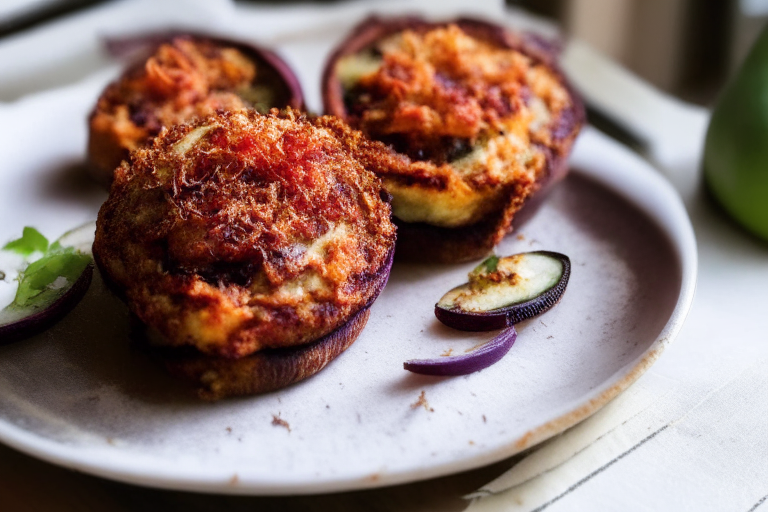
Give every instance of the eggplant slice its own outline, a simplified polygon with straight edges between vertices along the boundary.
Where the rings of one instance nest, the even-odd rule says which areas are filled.
[[[34,233],[44,246],[39,246],[35,250],[42,253],[42,257],[30,263],[24,263],[19,272],[19,284],[14,302],[0,311],[0,345],[28,338],[49,328],[66,316],[80,301],[87,291],[92,280],[94,266],[90,256],[95,226],[92,222],[66,233],[49,246],[46,239],[35,230],[30,228],[25,228],[25,236]]]
[[[366,325],[370,315],[370,307],[387,284],[392,264],[393,251],[384,266],[376,276],[374,285],[376,290],[371,302],[354,315],[343,325],[331,333],[309,344],[296,347],[266,350],[241,358],[231,359],[206,356],[194,351],[166,350],[152,346],[170,373],[196,385],[198,397],[205,400],[217,400],[227,397],[267,393],[307,379],[321,370],[353,344]]]
[[[171,371],[196,383],[201,397],[211,399],[270,391],[313,375],[346,348],[360,332],[368,316],[366,312],[387,281],[394,252],[395,227],[389,220],[391,211],[378,179],[344,144],[344,138],[325,129],[320,121],[291,110],[263,115],[251,110],[220,112],[189,125],[177,125],[155,139],[152,146],[139,149],[116,172],[110,196],[99,213],[94,249],[95,261],[109,286],[126,302],[130,311],[147,327],[147,342]]]
[[[484,331],[504,328],[531,318],[547,311],[559,301],[567,286],[571,270],[570,259],[564,254],[548,251],[536,251],[500,258],[492,255],[475,268],[469,275],[469,282],[452,289],[439,300],[435,307],[435,315],[444,324],[455,329],[467,331]]]

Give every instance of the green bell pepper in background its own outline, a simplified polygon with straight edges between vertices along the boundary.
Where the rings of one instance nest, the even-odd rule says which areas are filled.
[[[750,231],[768,241],[768,25],[761,34],[735,78],[727,85],[714,110],[707,133],[703,165],[706,182],[713,196],[734,219]]]

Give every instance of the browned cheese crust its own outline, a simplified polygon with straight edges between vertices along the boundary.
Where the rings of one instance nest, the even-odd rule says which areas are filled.
[[[407,165],[390,166],[379,173],[393,198],[393,211],[402,229],[400,240],[415,252],[434,256],[440,260],[455,261],[483,256],[510,231],[515,215],[539,189],[564,175],[564,161],[583,121],[583,107],[554,65],[554,55],[490,24],[468,21],[436,25],[408,18],[397,20],[368,20],[354,33],[331,60],[324,80],[326,111],[341,117],[370,137],[385,143],[409,160]]]
[[[395,229],[390,220],[390,208],[379,181],[350,150],[360,134],[337,127],[332,119],[309,120],[292,111],[267,115],[245,110],[218,114],[162,132],[149,147],[139,149],[117,169],[110,196],[99,212],[94,252],[98,266],[140,320],[160,332],[168,346],[192,346],[203,353],[226,357],[241,357],[263,349],[302,345],[334,331],[369,303],[380,290],[380,272],[386,267],[395,239]],[[336,131],[323,126],[330,123]]]
[[[92,172],[100,182],[110,183],[115,168],[134,150],[159,133],[162,127],[181,123],[225,109],[235,109],[253,106],[264,111],[272,107],[287,106],[289,100],[285,91],[280,91],[272,70],[261,64],[248,48],[225,44],[219,41],[188,36],[178,36],[157,47],[152,55],[129,68],[121,78],[108,86],[99,99],[89,121],[88,153]]]

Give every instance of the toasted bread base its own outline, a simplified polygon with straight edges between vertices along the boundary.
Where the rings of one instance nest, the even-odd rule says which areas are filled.
[[[355,315],[339,329],[312,343],[294,348],[264,350],[249,356],[235,359],[215,358],[199,354],[187,355],[162,353],[161,358],[165,366],[172,375],[189,381],[196,386],[198,396],[205,400],[216,400],[228,397],[259,394],[265,393],[288,386],[312,376],[324,368],[350,346],[357,338],[365,326],[370,315],[370,307],[366,307]]]
[[[148,330],[138,319],[134,318],[137,327],[134,338],[173,375],[189,382],[196,388],[197,395],[202,399],[212,401],[230,397],[267,393],[301,381],[319,372],[349,347],[357,338],[369,320],[371,306],[384,288],[389,278],[394,252],[390,251],[386,261],[370,282],[373,292],[371,300],[339,328],[317,340],[301,346],[275,349],[266,349],[247,356],[236,358],[216,357],[200,353],[189,347],[174,348],[152,345],[149,340]],[[105,275],[105,281],[109,286],[109,278]]]

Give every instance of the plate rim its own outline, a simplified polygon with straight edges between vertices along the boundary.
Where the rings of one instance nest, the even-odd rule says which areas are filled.
[[[31,433],[0,418],[0,442],[21,452],[51,463],[86,473],[126,483],[170,490],[227,494],[258,495],[314,494],[360,490],[407,483],[474,469],[502,460],[544,441],[592,415],[635,382],[656,360],[678,334],[691,307],[694,298],[698,268],[698,255],[693,227],[681,198],[672,186],[650,163],[609,137],[588,126],[580,134],[570,162],[575,174],[587,176],[635,206],[665,234],[680,265],[681,279],[678,298],[669,318],[657,337],[642,354],[616,372],[567,410],[554,413],[552,418],[502,446],[462,459],[393,473],[381,472],[359,477],[325,478],[309,482],[272,482],[239,478],[231,472],[217,476],[178,468],[172,472],[158,468],[146,468],[141,458],[123,459],[117,457],[97,460],[94,453]],[[601,155],[600,159],[591,158],[584,162],[581,148],[590,144],[594,146],[590,151]]]

